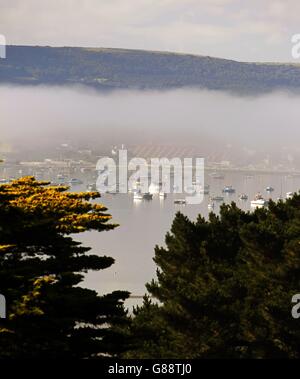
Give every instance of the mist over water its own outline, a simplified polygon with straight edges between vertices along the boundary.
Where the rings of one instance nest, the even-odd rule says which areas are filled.
[[[30,160],[38,149],[46,156],[52,149],[59,159],[56,148],[63,143],[73,144],[77,146],[95,148],[101,154],[105,146],[119,145],[157,144],[197,146],[204,156],[215,156],[219,159],[228,158],[238,165],[268,158],[276,163],[290,163],[300,169],[299,126],[300,114],[299,97],[283,93],[275,93],[258,97],[239,97],[220,92],[186,90],[163,92],[121,91],[103,94],[89,89],[65,87],[26,87],[0,86],[0,149],[9,147],[14,151],[28,151],[24,156]],[[100,274],[91,271],[86,277],[83,286],[94,289],[101,293],[123,288],[139,296],[145,292],[144,284],[155,276],[155,266],[152,260],[154,245],[163,245],[165,233],[170,229],[175,213],[179,210],[194,220],[199,213],[207,217],[209,196],[198,206],[190,205],[181,208],[175,205],[173,194],[162,200],[158,196],[150,202],[135,203],[130,194],[115,195],[105,194],[98,200],[108,207],[114,221],[121,225],[112,233],[87,232],[76,238],[87,246],[91,246],[95,254],[107,254],[116,258],[116,263]],[[272,185],[275,189],[272,197],[285,196],[286,192],[299,190],[299,176],[265,175],[255,175],[247,180],[242,173],[226,172],[224,180],[214,180],[207,173],[205,183],[210,185],[211,194],[222,194],[223,185],[233,184],[237,194],[226,196],[224,202],[229,203],[234,199],[242,209],[250,210],[250,201],[258,191],[264,193],[266,186]],[[249,202],[240,202],[237,196],[241,193],[248,193]],[[86,190],[85,183],[79,190]],[[218,203],[215,209],[218,213]]]
[[[79,146],[96,148],[107,144],[147,144],[190,145],[197,146],[205,155],[217,151],[231,150],[233,159],[239,161],[239,155],[254,157],[260,154],[264,154],[280,160],[281,158],[296,163],[300,154],[299,143],[300,131],[298,123],[300,119],[300,97],[286,93],[277,93],[256,97],[240,97],[221,92],[194,90],[180,90],[164,92],[120,91],[109,93],[100,93],[90,89],[78,87],[35,87],[5,86],[1,85],[0,90],[0,133],[0,145],[20,150],[50,149],[63,143],[73,143]]]

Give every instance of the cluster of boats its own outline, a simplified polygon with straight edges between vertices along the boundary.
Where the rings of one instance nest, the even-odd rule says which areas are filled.
[[[259,194],[257,194],[254,199],[254,200],[251,201],[251,206],[253,207],[257,207],[262,206],[260,207],[266,206],[268,202]],[[215,205],[215,202],[220,202],[224,201],[224,197],[222,196],[211,196],[208,205],[208,209],[214,209]],[[244,201],[248,200],[248,195],[244,194],[241,194],[239,197],[240,200]],[[234,192],[229,192],[232,193]]]
[[[140,189],[140,183],[137,182],[134,186],[128,190],[133,193],[133,200],[152,200],[154,195],[158,195],[160,199],[164,199],[167,197],[167,193],[162,190],[162,184],[160,181],[158,184],[152,183],[150,185],[147,192],[142,192]],[[206,195],[210,194],[209,193],[209,185],[201,185],[195,181],[193,181],[192,185],[184,189],[188,193],[198,193]],[[178,204],[183,205],[187,203],[186,198],[174,198],[174,204]],[[173,187],[174,193],[180,189],[176,184]]]
[[[140,189],[138,183],[135,187],[130,189],[133,194],[133,200],[152,200],[154,195],[158,195],[159,199],[165,199],[167,196],[167,194],[161,190],[161,183],[155,184],[156,183],[151,183],[148,189],[148,192],[143,193]],[[208,209],[214,209],[217,202],[224,202],[224,196],[229,194],[233,194],[237,191],[231,186],[228,185],[223,188],[222,192],[224,195],[212,195],[209,198]],[[252,208],[264,207],[268,205],[268,201],[263,197],[261,193],[257,193],[254,198],[250,203]],[[188,190],[189,192],[196,191],[199,193],[206,195],[209,195],[210,189],[209,185],[202,186],[194,182]],[[187,202],[185,198],[177,198],[172,202],[179,205],[185,205]],[[244,201],[248,201],[248,195],[245,193],[241,193],[238,197],[239,200]],[[96,191],[96,184],[87,184],[87,191]],[[274,191],[274,187],[268,185],[265,189],[266,193],[270,193]],[[81,181],[74,179],[70,179],[68,183],[73,184],[81,184]],[[289,192],[286,194],[286,198],[289,199],[293,196],[294,192]],[[219,178],[219,175],[214,173],[210,175],[215,178]],[[175,191],[177,189],[174,187]]]
[[[263,207],[267,206],[268,204],[268,200],[267,200],[263,197],[261,193],[257,193],[254,198],[250,203],[252,208]],[[222,196],[217,195],[215,196],[211,196],[209,201],[208,206],[209,209],[213,209],[215,206],[215,202],[220,202],[224,201],[224,197]],[[225,186],[222,191],[225,194],[231,194],[235,193],[235,189],[231,186]],[[238,196],[239,200],[243,201],[247,201],[248,199],[248,195],[244,193],[243,193]],[[271,186],[267,186],[264,190],[268,193],[274,192],[274,188]],[[293,192],[289,192],[286,194],[286,198],[289,199],[293,196]]]
[[[133,200],[153,200],[153,195],[157,194],[160,198],[165,199],[168,195],[164,192],[159,190],[160,186],[149,185],[149,192],[143,193],[137,189],[132,189],[133,195]],[[252,208],[263,207],[268,206],[268,201],[263,197],[261,193],[257,193],[254,198],[250,203]],[[214,209],[215,203],[224,201],[224,196],[220,195],[213,195],[209,197],[208,209]],[[236,192],[232,186],[225,186],[222,191],[225,194],[232,194]],[[187,202],[185,198],[177,198],[172,202],[179,205],[185,205]],[[242,201],[248,201],[248,195],[244,193],[241,193],[238,198]],[[202,188],[204,194],[209,194],[209,186],[207,185]],[[269,193],[274,191],[274,187],[266,187],[265,191]],[[286,194],[287,199],[291,198],[293,195],[292,191]]]

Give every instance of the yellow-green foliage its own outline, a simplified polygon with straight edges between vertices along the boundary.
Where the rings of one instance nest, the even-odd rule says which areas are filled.
[[[103,224],[110,220],[111,216],[105,213],[106,209],[102,204],[92,204],[89,200],[100,197],[99,192],[81,192],[77,193],[67,192],[68,187],[64,186],[51,186],[49,182],[41,182],[37,181],[32,177],[24,177],[7,184],[0,186],[0,199],[5,199],[7,207],[12,207],[17,211],[36,218],[41,218],[45,221],[51,218],[53,223],[54,219],[58,232],[67,233],[78,233],[93,228],[99,228],[103,229]],[[106,229],[111,229],[117,225],[106,225]]]
[[[111,217],[104,206],[92,200],[101,196],[98,192],[78,193],[69,192],[68,187],[52,186],[47,182],[40,182],[31,177],[26,177],[0,186],[0,288],[7,301],[7,319],[0,321],[0,358],[11,357],[45,357],[49,358],[64,357],[70,358],[77,357],[85,358],[100,355],[115,355],[122,350],[122,343],[119,338],[120,332],[111,331],[119,323],[127,320],[123,304],[129,293],[123,291],[117,291],[101,297],[94,291],[78,286],[88,270],[100,270],[110,267],[114,262],[113,258],[89,253],[90,249],[73,240],[70,234],[78,233],[90,230],[98,231],[111,230],[117,226],[111,222]],[[116,339],[113,344],[111,335]]]

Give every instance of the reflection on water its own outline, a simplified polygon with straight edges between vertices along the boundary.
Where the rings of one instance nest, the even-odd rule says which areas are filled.
[[[101,294],[116,289],[128,290],[134,295],[142,295],[146,292],[144,284],[151,280],[155,275],[156,268],[152,260],[154,253],[155,244],[163,245],[166,232],[170,230],[171,224],[177,211],[180,211],[195,221],[199,213],[204,217],[208,216],[209,195],[204,195],[204,201],[198,205],[174,205],[174,198],[183,197],[172,193],[164,199],[157,194],[153,196],[153,200],[149,201],[133,200],[133,194],[105,194],[98,201],[106,205],[115,222],[121,225],[113,231],[99,233],[95,232],[88,232],[76,237],[92,248],[93,253],[112,256],[117,261],[111,268],[98,272],[88,273],[83,285],[95,289]],[[244,210],[250,210],[250,202],[257,192],[261,192],[265,199],[271,198],[276,200],[280,197],[284,198],[287,192],[300,190],[300,177],[294,176],[284,176],[276,174],[263,175],[259,174],[251,176],[236,172],[224,174],[224,179],[217,179],[207,175],[205,184],[210,184],[210,195],[223,195],[225,204],[234,201]],[[222,194],[222,188],[231,185],[236,191],[231,194]],[[239,195],[243,193],[248,194],[248,201],[239,200]],[[214,212],[218,213],[221,203],[215,202]],[[274,191],[269,193],[265,190],[267,186],[272,186]],[[132,299],[130,304],[138,302],[137,299]]]

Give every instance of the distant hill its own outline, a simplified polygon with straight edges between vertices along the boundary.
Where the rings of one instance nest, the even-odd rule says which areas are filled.
[[[27,85],[43,84],[50,85],[80,84],[94,87],[100,90],[127,89],[162,90],[190,87],[206,89],[231,91],[241,93],[263,93],[278,89],[286,89],[292,91],[300,91],[300,65],[265,63],[246,63],[204,56],[150,51],[100,48],[88,48],[66,47],[57,48],[49,47],[7,46],[7,59],[0,59],[0,84],[5,83]]]

